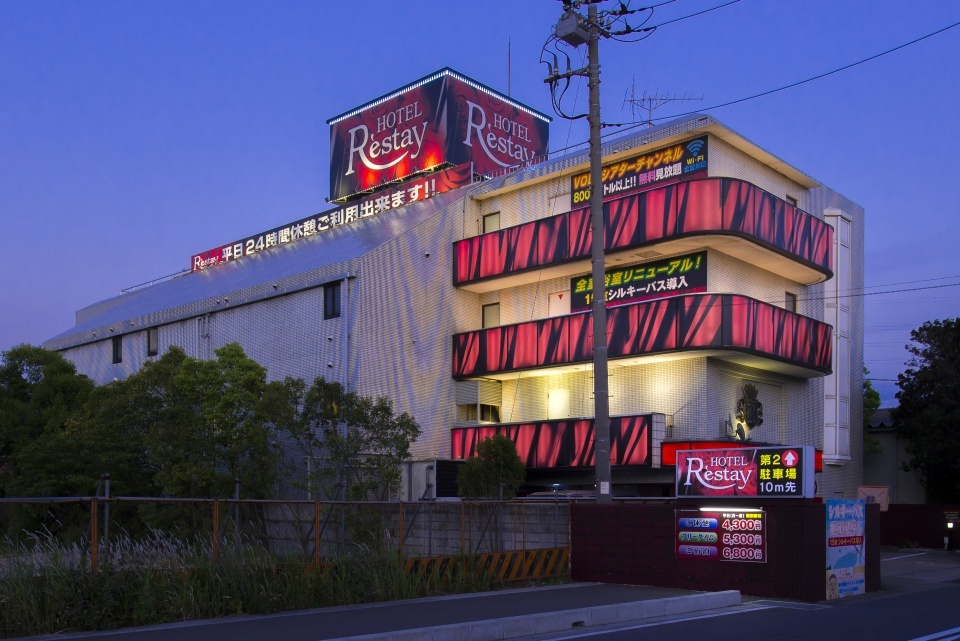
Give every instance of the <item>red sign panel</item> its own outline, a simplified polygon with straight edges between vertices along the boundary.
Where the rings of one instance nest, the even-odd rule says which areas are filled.
[[[676,521],[675,553],[677,558],[684,558],[765,563],[767,559],[767,527],[765,513],[761,510],[740,511],[732,510],[705,511],[695,510],[676,510]]]
[[[681,497],[726,496],[747,496],[787,498],[811,498],[814,494],[814,456],[811,446],[797,447],[770,447],[683,451],[677,452],[676,479],[676,496]]]
[[[445,69],[373,102],[328,121],[331,127],[330,200],[339,200],[444,164],[459,165],[472,162],[476,172],[481,174],[531,161],[547,153],[550,118],[449,69]]]

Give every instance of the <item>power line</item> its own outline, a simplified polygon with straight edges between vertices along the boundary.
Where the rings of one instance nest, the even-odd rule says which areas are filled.
[[[868,57],[821,74],[788,84],[780,87],[716,105],[700,110],[660,117],[653,119],[655,121],[661,121],[709,111],[737,104],[799,86],[846,70],[876,59],[925,40],[954,28],[960,25],[960,21],[958,21],[920,37]],[[624,126],[623,124],[615,124],[611,123],[606,126],[623,127],[606,135],[608,136],[617,135],[636,127],[637,125]]]

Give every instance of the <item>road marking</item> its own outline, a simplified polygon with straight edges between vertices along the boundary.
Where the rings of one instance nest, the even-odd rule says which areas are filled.
[[[732,615],[769,609],[773,609],[773,607],[761,606],[741,610],[693,616],[678,619],[619,627],[612,629],[592,631],[585,632],[563,636],[549,637],[554,641],[563,641],[569,639],[576,639],[615,633],[677,623]]]
[[[909,558],[917,556],[921,556],[927,554],[925,552],[918,553],[889,558],[881,559],[883,561],[888,561]]]
[[[960,634],[955,634],[954,633],[960,632],[960,627],[942,631],[925,636],[912,639],[908,641],[953,641],[960,638]],[[953,636],[946,636],[944,635],[954,634]]]

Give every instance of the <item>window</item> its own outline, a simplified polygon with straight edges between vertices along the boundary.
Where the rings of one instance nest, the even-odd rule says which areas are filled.
[[[113,364],[118,364],[122,362],[122,336],[113,336],[112,339],[112,360]]]
[[[158,327],[147,328],[147,357],[158,355],[159,350],[158,337]]]
[[[479,408],[480,412],[480,421],[485,422],[489,422],[500,423],[500,406],[485,404],[480,404]]]
[[[500,325],[500,307],[499,303],[493,303],[493,304],[482,305],[482,328],[496,327]]]
[[[785,292],[785,309],[792,312],[797,313],[797,295],[793,293],[789,292]]]
[[[798,198],[789,194],[786,194],[785,198],[789,203],[795,207],[799,207],[798,200]]]
[[[500,228],[500,211],[489,214],[483,216],[483,233],[487,233],[499,230]]]
[[[324,294],[324,319],[340,318],[341,312],[341,282],[329,283],[323,286]]]

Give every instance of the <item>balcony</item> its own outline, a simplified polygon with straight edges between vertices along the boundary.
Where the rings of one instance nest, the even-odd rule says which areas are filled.
[[[473,427],[459,427],[452,430],[451,454],[454,459],[469,458],[476,455],[476,445],[480,440],[499,434],[511,439],[526,467],[533,469],[562,468],[582,468],[595,466],[595,423],[593,418],[552,420]],[[615,466],[650,467],[652,462],[652,416],[648,415],[610,417],[610,452],[611,464]]]
[[[624,364],[642,363],[646,360],[710,356],[752,367],[803,378],[810,378],[831,373],[831,326],[821,322],[742,295],[720,294],[695,294],[607,308],[608,355],[612,365],[618,361]],[[573,365],[592,362],[593,333],[591,312],[581,312],[568,315],[462,333],[453,335],[453,377],[460,379],[473,377],[504,378],[511,372],[527,372],[531,375],[551,374]]]
[[[730,178],[707,178],[684,182],[621,197],[604,203],[605,253],[615,254],[656,245],[657,254],[672,254],[704,247],[710,247],[802,284],[822,282],[832,276],[832,226],[748,182]],[[526,272],[542,269],[542,278],[563,277],[587,271],[592,236],[589,209],[584,208],[455,242],[453,256],[453,284],[470,291],[483,292],[513,286],[530,279]]]

